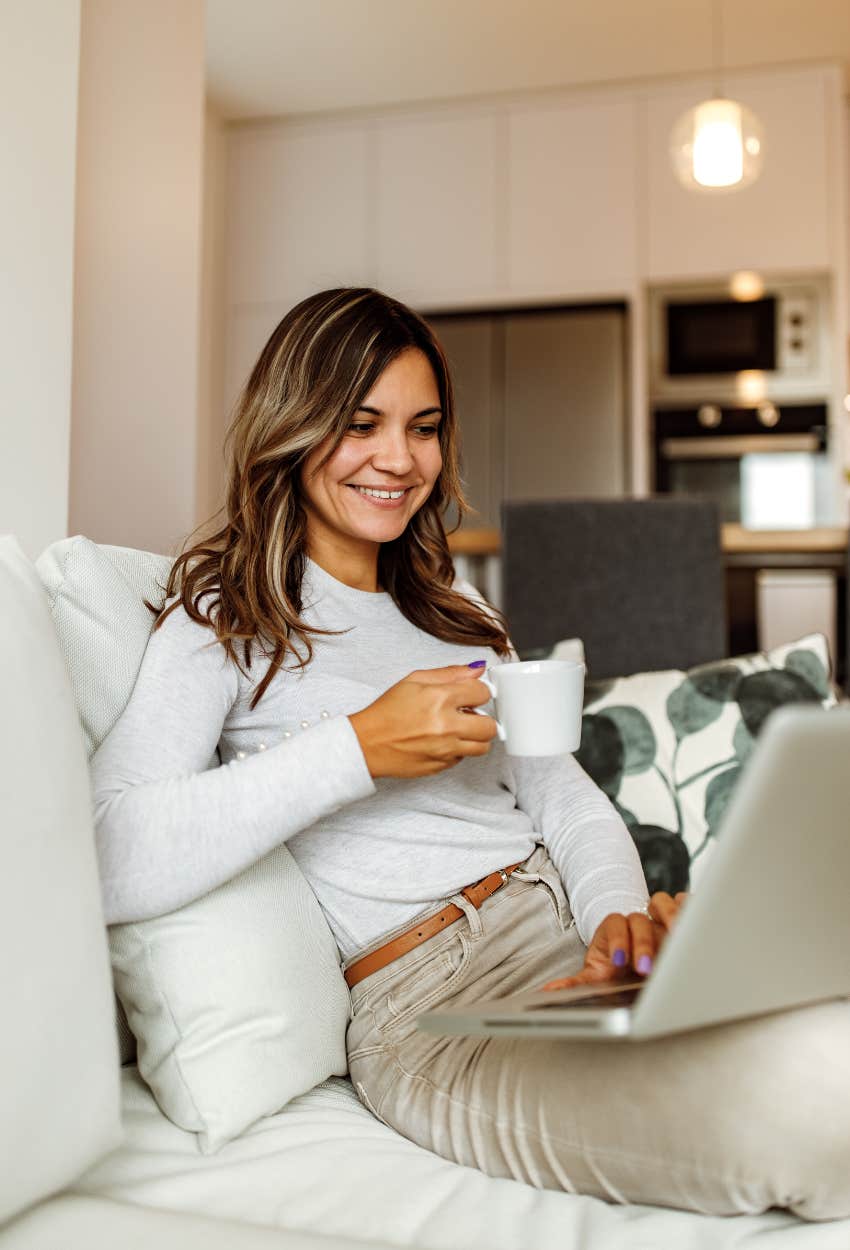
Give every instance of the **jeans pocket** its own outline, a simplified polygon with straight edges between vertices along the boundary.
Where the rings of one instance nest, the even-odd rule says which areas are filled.
[[[518,880],[533,885],[538,885],[542,887],[552,912],[559,932],[565,932],[575,925],[564,888],[556,869],[547,865],[540,871],[526,873],[518,870],[513,874]]]
[[[459,932],[446,944],[420,963],[409,965],[398,979],[393,981],[384,998],[380,1024],[384,1031],[403,1028],[425,1011],[444,1001],[458,988],[470,962],[472,947],[467,933]]]

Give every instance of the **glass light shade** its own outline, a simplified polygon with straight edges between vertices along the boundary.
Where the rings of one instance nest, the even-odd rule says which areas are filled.
[[[675,173],[685,188],[711,192],[736,190],[753,182],[761,171],[764,145],[761,124],[751,111],[736,101],[717,97],[700,103],[680,117],[672,131],[670,152]]]

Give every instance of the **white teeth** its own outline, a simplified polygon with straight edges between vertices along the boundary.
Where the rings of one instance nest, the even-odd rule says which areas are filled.
[[[386,499],[399,499],[406,493],[405,490],[393,491],[385,491],[376,489],[366,488],[359,486],[354,486],[354,488],[361,493],[377,498]]]

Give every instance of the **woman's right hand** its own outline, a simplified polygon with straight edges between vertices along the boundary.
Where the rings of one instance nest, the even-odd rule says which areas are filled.
[[[435,774],[451,767],[465,757],[485,755],[497,733],[496,722],[492,717],[462,710],[486,703],[491,696],[487,688],[466,665],[414,671],[389,689],[373,703],[349,717],[358,738],[371,776],[414,777]]]

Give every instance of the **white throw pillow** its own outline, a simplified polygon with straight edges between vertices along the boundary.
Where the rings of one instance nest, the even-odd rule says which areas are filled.
[[[152,628],[153,616],[142,604],[142,597],[158,601],[158,583],[164,585],[171,565],[170,557],[114,546],[99,546],[80,536],[59,540],[44,550],[35,565],[45,587],[56,633],[70,674],[88,760],[113,727],[129,699]],[[136,1061],[138,1048],[121,1003],[116,997],[115,1016],[122,1065]]]
[[[201,1152],[211,1154],[260,1117],[271,1114],[330,1075],[346,1074],[345,1038],[350,1002],[335,942],[314,895],[284,844],[244,872],[200,899],[168,915],[138,923],[112,926],[109,931],[115,986],[138,1044],[138,1066],[164,1113],[178,1125],[197,1134]],[[154,619],[141,597],[158,604],[170,564],[169,558],[123,548],[100,546],[78,535],[53,545],[39,558],[38,567],[47,587],[91,753],[117,720],[130,698]]]
[[[67,1186],[121,1140],[118,1057],[112,1021],[112,994],[95,855],[86,756],[67,672],[38,575],[13,535],[0,536],[0,688],[4,715],[0,719],[0,983],[3,1001],[0,1037],[0,1224],[30,1204]]]

